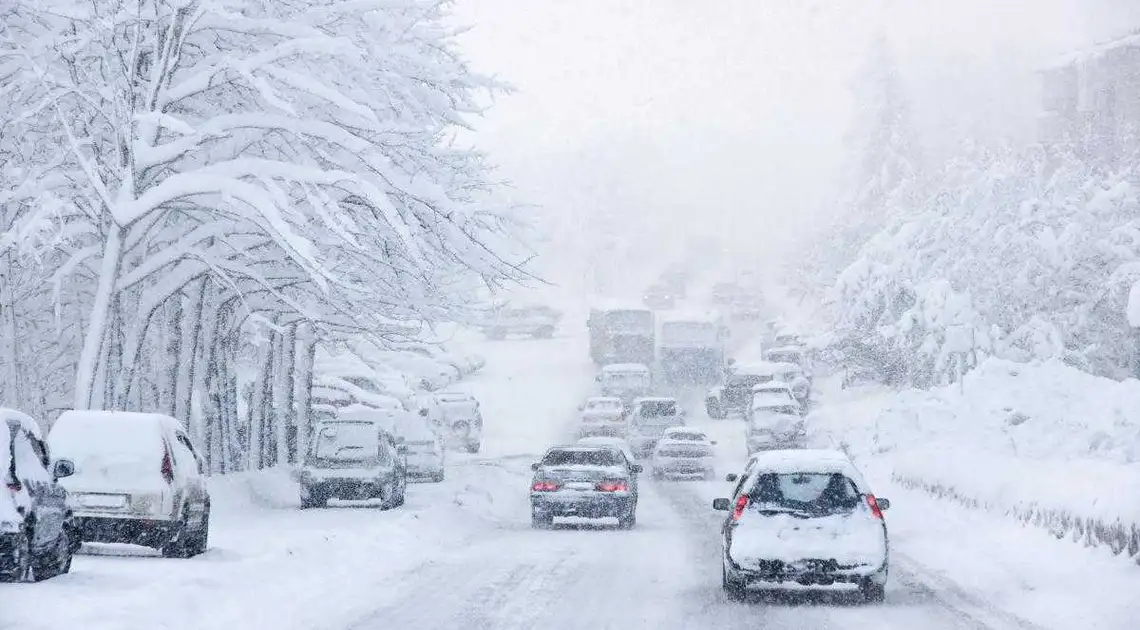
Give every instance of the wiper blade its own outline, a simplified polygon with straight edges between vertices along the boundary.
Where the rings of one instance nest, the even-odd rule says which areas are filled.
[[[779,514],[787,514],[801,518],[808,518],[814,515],[810,512],[803,509],[786,507],[784,506],[757,504],[754,509],[762,513]]]

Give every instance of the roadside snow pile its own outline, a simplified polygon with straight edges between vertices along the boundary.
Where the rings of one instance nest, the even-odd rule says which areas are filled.
[[[1117,381],[1088,375],[1054,360],[1026,365],[992,358],[966,376],[964,386],[954,385],[927,391],[911,390],[876,399],[881,403],[856,411],[841,403],[823,408],[810,422],[819,441],[847,444],[853,455],[872,454],[890,464],[896,482],[974,507],[1003,513],[1086,544],[1110,546],[1114,552],[1140,556],[1140,412],[1140,380]]]
[[[209,484],[213,502],[237,506],[249,504],[268,509],[299,509],[299,482],[293,469],[285,467],[275,467],[269,469],[239,472],[211,477]]]

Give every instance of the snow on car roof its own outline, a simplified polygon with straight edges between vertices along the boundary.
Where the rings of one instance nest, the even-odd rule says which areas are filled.
[[[782,450],[765,451],[758,453],[751,458],[754,465],[753,470],[771,473],[784,474],[803,472],[840,472],[854,474],[858,474],[854,464],[846,454],[841,451],[830,449],[790,449]]]
[[[617,364],[610,364],[603,366],[602,371],[603,373],[626,372],[649,372],[649,369],[646,365],[637,363],[621,363]]]

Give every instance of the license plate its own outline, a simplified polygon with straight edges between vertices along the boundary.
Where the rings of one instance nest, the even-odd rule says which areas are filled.
[[[89,494],[80,496],[80,504],[85,507],[96,508],[120,508],[125,506],[127,498],[123,495],[101,494]]]
[[[586,482],[573,482],[566,485],[567,489],[582,491],[593,490],[594,488],[594,484]]]

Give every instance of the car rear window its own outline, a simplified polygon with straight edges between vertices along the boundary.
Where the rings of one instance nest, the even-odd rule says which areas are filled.
[[[575,465],[590,466],[616,466],[621,465],[622,454],[610,449],[592,449],[588,450],[558,450],[548,452],[541,462],[543,466],[571,466]]]
[[[378,450],[378,431],[374,424],[353,422],[336,422],[326,424],[319,427],[314,437],[312,448],[312,454],[319,459],[341,461],[363,461],[376,458]]]
[[[671,439],[693,441],[702,441],[707,438],[704,434],[697,432],[672,432],[669,436]]]
[[[859,495],[853,482],[842,473],[766,473],[758,475],[749,493],[751,502],[759,507],[770,506],[826,514],[851,511],[859,504]]]

